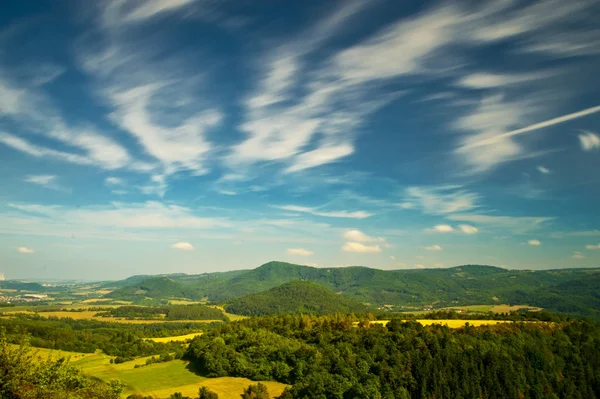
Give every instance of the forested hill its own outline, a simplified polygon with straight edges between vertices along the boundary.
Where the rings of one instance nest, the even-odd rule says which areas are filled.
[[[341,313],[364,312],[370,310],[367,306],[342,296],[321,285],[306,281],[296,280],[271,289],[261,293],[247,295],[230,301],[225,304],[225,309],[230,313],[251,316],[278,314],[326,314]]]
[[[142,281],[138,283],[120,288],[106,295],[107,297],[121,300],[136,301],[146,298],[183,298],[198,299],[202,296],[195,287],[186,285],[167,277],[154,277]]]
[[[196,275],[172,276],[163,279],[170,281],[164,290],[153,278],[115,291],[109,296],[129,300],[146,297],[181,297],[195,299],[206,297],[212,302],[225,302],[232,299],[264,291],[294,280],[310,281],[326,287],[354,301],[375,306],[392,305],[397,307],[434,305],[438,307],[458,305],[503,303],[532,305],[580,316],[600,317],[600,290],[595,289],[600,283],[600,269],[566,269],[533,271],[529,270],[509,270],[492,266],[468,265],[450,268],[432,269],[385,270],[363,267],[319,268],[279,262],[270,262],[252,270]]]

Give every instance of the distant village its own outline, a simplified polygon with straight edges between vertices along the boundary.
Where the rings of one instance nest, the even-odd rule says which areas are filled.
[[[27,302],[31,302],[44,301],[48,299],[48,295],[44,294],[21,294],[23,295],[8,296],[4,295],[0,296],[0,302],[9,303],[14,303],[18,302],[20,303]]]

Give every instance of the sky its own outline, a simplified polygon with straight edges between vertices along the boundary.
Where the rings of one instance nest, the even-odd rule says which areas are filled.
[[[197,273],[254,268],[272,259],[323,267],[361,265],[383,269],[437,268],[468,264],[484,264],[516,269],[600,267],[600,24],[599,1],[433,1],[119,0],[86,2],[41,0],[34,2],[6,1],[0,16],[0,271],[8,278],[120,279],[134,274]]]

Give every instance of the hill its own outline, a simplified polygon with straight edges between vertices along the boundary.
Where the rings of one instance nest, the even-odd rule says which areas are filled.
[[[120,288],[104,296],[120,300],[134,301],[142,300],[146,298],[151,298],[155,299],[162,298],[181,298],[200,299],[201,295],[192,287],[184,285],[168,277],[156,277],[143,280],[137,283]]]
[[[449,268],[425,269],[383,270],[358,266],[337,268],[318,268],[279,262],[268,262],[257,269],[169,278],[178,288],[141,291],[148,280],[113,292],[111,297],[131,300],[136,292],[152,298],[181,297],[194,299],[207,297],[210,302],[225,302],[247,295],[259,293],[295,280],[310,281],[321,285],[357,302],[375,306],[392,305],[395,310],[407,310],[429,306],[439,308],[449,306],[503,303],[532,305],[563,312],[600,318],[600,302],[595,293],[594,287],[600,283],[600,269],[518,270],[509,270],[493,266],[467,265]]]
[[[247,295],[227,302],[224,307],[230,313],[251,316],[278,314],[324,314],[341,313],[364,312],[370,310],[367,306],[342,296],[318,284],[306,281],[296,280],[260,293]]]
[[[20,291],[33,291],[37,292],[48,291],[49,289],[45,287],[38,283],[32,282],[25,282],[13,280],[6,281],[0,281],[0,288],[5,289],[12,289]]]

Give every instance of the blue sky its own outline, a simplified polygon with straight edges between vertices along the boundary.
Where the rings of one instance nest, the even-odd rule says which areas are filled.
[[[600,3],[592,1],[494,2],[299,1],[117,0],[88,2],[66,1],[8,2],[0,17],[0,270],[9,278],[122,278],[134,274],[176,272],[197,273],[255,267],[271,259],[320,266],[364,265],[383,269],[444,267],[473,263],[524,269],[600,266],[600,78]]]

